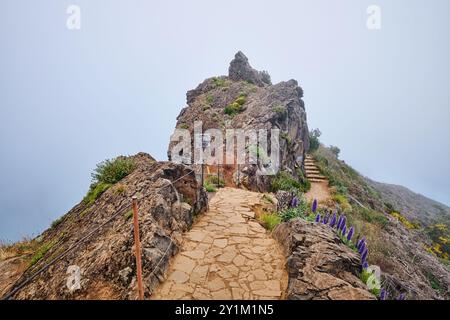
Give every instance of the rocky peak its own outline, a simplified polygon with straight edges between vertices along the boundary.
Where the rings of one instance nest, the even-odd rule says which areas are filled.
[[[231,61],[229,69],[229,73],[228,77],[234,81],[246,81],[251,83],[262,87],[266,85],[272,85],[271,81],[270,76],[266,71],[258,71],[252,68],[248,61],[248,59],[245,54],[240,51],[236,53],[235,58]]]

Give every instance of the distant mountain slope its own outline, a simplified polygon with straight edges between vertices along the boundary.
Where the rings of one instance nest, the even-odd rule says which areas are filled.
[[[441,222],[450,222],[450,207],[412,191],[405,187],[391,184],[381,183],[367,179],[369,184],[376,190],[377,190],[384,200],[391,204],[394,210],[402,212],[402,214],[410,220],[415,220],[419,221],[425,225]]]
[[[311,152],[321,173],[328,179],[334,204],[338,206],[340,211],[346,215],[349,225],[354,226],[357,235],[364,236],[370,244],[369,263],[380,267],[382,274],[382,284],[391,293],[407,292],[408,299],[450,299],[450,271],[449,262],[450,248],[449,221],[437,220],[442,217],[449,217],[448,212],[449,208],[437,202],[415,193],[404,187],[388,185],[372,181],[362,175],[338,158],[332,149],[320,145],[317,150]],[[415,223],[419,220],[420,224]]]

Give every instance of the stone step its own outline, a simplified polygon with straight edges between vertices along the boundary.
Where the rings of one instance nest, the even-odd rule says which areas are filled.
[[[327,180],[314,178],[309,179],[308,177],[308,181],[312,182],[313,183],[322,183],[327,182]]]
[[[307,178],[309,179],[310,178],[322,179],[326,179],[327,178],[320,174],[307,174]]]
[[[305,171],[307,175],[310,174],[320,174],[322,173],[318,170],[317,169],[313,170],[308,170],[309,169],[305,170]]]

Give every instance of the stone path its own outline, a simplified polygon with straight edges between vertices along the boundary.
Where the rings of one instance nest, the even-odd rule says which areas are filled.
[[[320,203],[325,203],[331,199],[331,194],[329,188],[329,184],[327,178],[321,174],[319,170],[315,164],[315,160],[309,155],[307,155],[305,161],[305,170],[306,176],[311,183],[311,187],[309,191],[305,195],[306,199],[311,202],[315,199]]]
[[[215,300],[224,299],[281,299],[287,284],[287,274],[284,267],[285,259],[278,244],[254,218],[254,214],[250,207],[260,202],[261,194],[233,188],[224,188],[219,190],[210,203],[210,210],[198,219],[191,230],[184,235],[183,246],[180,253],[175,257],[167,274],[167,278],[154,292],[151,299],[211,299]]]

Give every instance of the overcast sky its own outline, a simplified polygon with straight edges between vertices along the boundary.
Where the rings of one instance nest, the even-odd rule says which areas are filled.
[[[236,51],[242,50],[255,68],[268,70],[274,82],[296,78],[304,90],[309,127],[321,129],[324,143],[340,146],[342,158],[363,174],[379,181],[400,184],[445,203],[450,204],[449,138],[450,134],[450,64],[449,59],[450,1],[389,0],[239,1],[197,1],[1,0],[0,8],[0,239],[16,240],[23,236],[37,235],[80,200],[89,188],[91,171],[102,159],[144,151],[161,160],[166,160],[166,148],[178,114],[186,102],[185,93],[207,77],[225,74]],[[81,7],[81,30],[71,31],[66,28],[67,8],[71,3]],[[366,27],[367,7],[375,3],[381,7],[381,30],[370,30]]]

